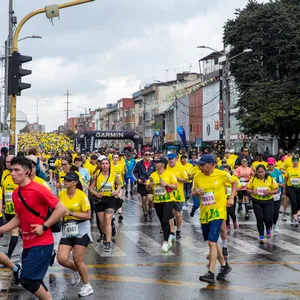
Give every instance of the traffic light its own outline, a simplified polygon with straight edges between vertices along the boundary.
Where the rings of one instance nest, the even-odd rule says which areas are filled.
[[[31,88],[31,84],[27,83],[21,82],[21,78],[24,76],[30,75],[32,70],[22,69],[22,63],[24,63],[28,62],[32,60],[32,57],[28,56],[21,55],[21,54],[17,52],[13,52],[11,56],[9,58],[9,64],[8,85],[8,95],[21,95],[21,91],[25,89]]]

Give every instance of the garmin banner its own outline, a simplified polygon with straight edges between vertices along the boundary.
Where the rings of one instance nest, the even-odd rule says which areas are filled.
[[[95,144],[96,140],[100,139],[105,140],[116,140],[118,139],[131,140],[135,143],[135,147],[137,150],[142,147],[141,146],[143,142],[143,140],[138,134],[133,131],[116,131],[110,130],[112,131],[86,131],[77,135],[75,139],[76,139],[75,144],[82,152],[87,152],[87,151],[91,152],[95,150]]]
[[[180,125],[177,129],[177,131],[182,141],[185,148],[187,149],[186,133],[185,132],[184,128],[181,126]]]

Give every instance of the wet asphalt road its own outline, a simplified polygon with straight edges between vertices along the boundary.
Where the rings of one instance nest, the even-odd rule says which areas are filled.
[[[206,256],[208,249],[202,238],[198,214],[191,219],[188,212],[183,212],[184,218],[184,224],[182,230],[182,239],[177,240],[169,254],[162,254],[160,251],[162,240],[159,223],[157,218],[151,223],[142,221],[139,202],[136,196],[132,199],[126,200],[124,204],[124,224],[118,224],[118,234],[113,240],[113,249],[111,254],[104,253],[103,245],[95,240],[98,238],[97,227],[93,225],[94,244],[89,245],[85,261],[88,267],[91,283],[94,289],[94,294],[82,299],[172,299],[235,299],[300,299],[300,228],[293,229],[289,221],[285,223],[279,222],[280,232],[264,245],[259,245],[257,241],[257,234],[253,213],[250,221],[240,221],[240,229],[230,231],[228,240],[230,256],[229,261],[233,269],[224,282],[219,282],[215,285],[209,285],[199,282],[198,277],[207,272],[207,265]],[[77,299],[81,284],[75,287],[70,286],[72,272],[61,267],[57,264],[49,268],[45,281],[54,299]],[[20,286],[12,285],[9,290],[0,292],[0,299],[34,299],[31,294],[27,292]],[[11,273],[6,269],[0,269],[0,278],[4,288]],[[0,251],[6,252],[7,236],[2,240]],[[20,242],[13,258],[16,262],[22,247]],[[217,264],[216,273],[220,270]]]

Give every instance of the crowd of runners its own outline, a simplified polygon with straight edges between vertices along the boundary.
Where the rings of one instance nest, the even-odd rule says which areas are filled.
[[[215,266],[218,259],[221,267],[216,279],[222,281],[231,270],[228,263],[227,232],[233,230],[239,230],[238,219],[256,219],[259,243],[264,243],[280,230],[277,223],[282,209],[281,220],[287,223],[289,214],[292,227],[298,227],[300,218],[300,181],[299,148],[286,152],[281,150],[275,157],[261,154],[251,155],[247,147],[243,147],[237,155],[234,150],[227,149],[220,155],[205,152],[197,153],[153,152],[146,150],[139,156],[135,150],[122,153],[117,149],[108,148],[90,153],[82,153],[78,150],[59,153],[42,153],[31,147],[26,153],[20,152],[16,157],[9,155],[6,148],[2,148],[0,162],[3,214],[0,215],[0,234],[10,232],[10,241],[6,254],[0,254],[0,263],[13,270],[15,284],[20,284],[40,299],[52,299],[43,281],[49,266],[53,265],[56,259],[60,265],[73,271],[71,283],[75,287],[81,280],[83,284],[79,296],[86,296],[93,293],[84,259],[88,245],[93,242],[102,244],[105,252],[111,253],[111,240],[117,233],[116,222],[125,222],[121,207],[124,200],[134,197],[140,198],[142,221],[151,223],[156,213],[161,225],[162,239],[161,251],[167,254],[176,240],[184,237],[182,211],[188,211],[191,219],[200,208],[200,222],[204,241],[208,242],[209,271],[200,277],[200,281],[215,283]],[[10,259],[20,237],[23,242],[22,264],[13,264]],[[94,242],[91,233],[91,220],[96,220],[100,237]],[[54,247],[54,235],[60,231],[58,246]]]

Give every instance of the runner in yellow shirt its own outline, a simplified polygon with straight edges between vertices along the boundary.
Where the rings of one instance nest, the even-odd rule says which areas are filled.
[[[183,207],[183,211],[187,211],[188,209],[188,200],[189,200],[191,196],[192,180],[189,176],[189,181],[184,183],[184,189],[185,201]],[[193,166],[192,164],[188,162],[188,156],[184,155],[182,155],[180,160],[181,164],[188,175],[189,175],[190,171],[192,170]]]
[[[182,238],[181,237],[182,213],[181,213],[185,200],[184,187],[184,183],[188,182],[188,175],[181,164],[180,162],[178,165],[178,158],[177,154],[173,153],[169,153],[171,154],[168,154],[168,165],[166,169],[166,170],[171,172],[175,175],[178,182],[178,186],[177,190],[173,190],[173,193],[175,197],[174,204],[173,212],[173,216],[175,216],[176,220],[176,238],[178,239]],[[170,227],[171,233],[170,233],[175,239],[174,235],[174,219],[170,220]]]
[[[162,252],[168,252],[172,246],[173,240],[173,236],[171,236],[170,225],[170,221],[173,217],[173,212],[175,196],[172,192],[178,188],[177,180],[174,174],[166,169],[168,162],[167,158],[161,157],[155,163],[156,167],[156,171],[151,174],[150,178],[147,182],[147,190],[152,188],[154,197],[154,206],[158,217],[160,221],[163,232],[164,240],[162,246]]]
[[[218,280],[224,280],[226,276],[231,270],[231,268],[225,260],[221,248],[217,243],[219,237],[222,224],[227,215],[226,206],[232,206],[234,203],[234,197],[237,188],[237,184],[227,172],[219,170],[215,168],[215,160],[212,154],[204,154],[198,162],[202,171],[196,174],[194,178],[192,192],[194,196],[201,196],[200,219],[204,241],[207,241],[210,249],[209,256],[209,270],[207,274],[199,277],[200,281],[211,283],[211,284],[215,282],[214,274],[216,261],[218,259],[221,265],[221,269],[217,277]],[[226,194],[224,193],[226,184],[232,184],[232,190],[228,202]]]

